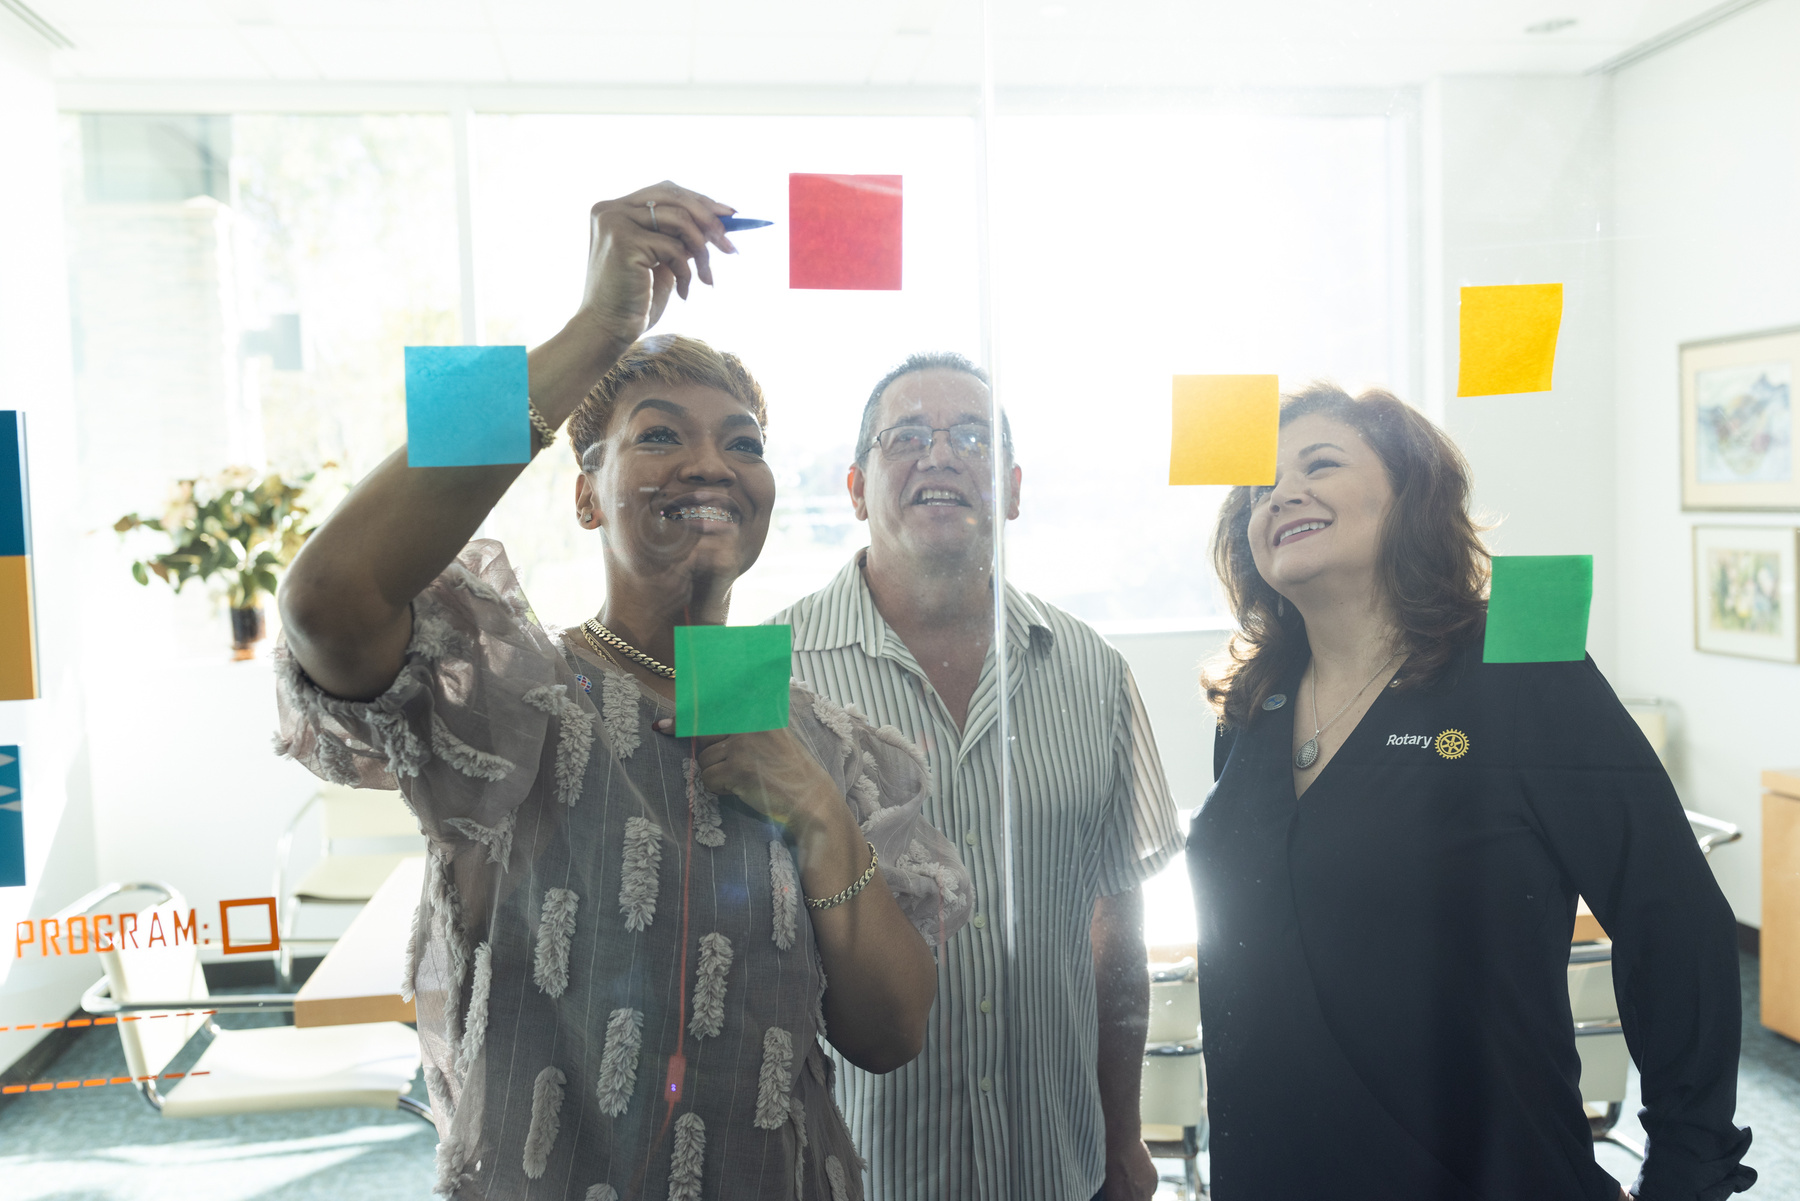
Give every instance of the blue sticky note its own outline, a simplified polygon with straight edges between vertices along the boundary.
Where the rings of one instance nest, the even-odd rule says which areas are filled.
[[[530,437],[527,358],[524,346],[406,346],[405,369],[409,467],[523,464],[530,460]]]
[[[0,410],[0,556],[22,556],[30,553],[27,493],[24,457],[23,414],[17,411]]]
[[[17,887],[26,884],[21,795],[21,778],[18,746],[0,746],[0,887]]]

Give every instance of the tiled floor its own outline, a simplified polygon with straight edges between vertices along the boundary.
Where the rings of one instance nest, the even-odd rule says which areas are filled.
[[[425,1123],[399,1112],[340,1110],[174,1121],[162,1119],[127,1085],[27,1096],[0,1110],[0,1194],[12,1201],[428,1201],[435,1135]],[[1745,1017],[1738,1120],[1756,1134],[1747,1160],[1761,1175],[1752,1195],[1773,1199],[1800,1197],[1800,1045],[1764,1030],[1757,1021],[1757,960],[1743,959]],[[125,1073],[118,1036],[105,1029],[86,1032],[45,1078],[66,1079]],[[1627,1184],[1635,1177],[1637,1161],[1619,1148],[1603,1145],[1596,1152],[1601,1163]],[[1639,1140],[1635,1072],[1619,1131]],[[1179,1163],[1167,1161],[1157,1164],[1168,1178],[1156,1196],[1162,1201],[1178,1197]],[[226,1025],[252,1025],[256,1019],[233,1018]],[[171,1071],[187,1066],[178,1058]]]
[[[1760,1026],[1758,959],[1741,955],[1743,1010],[1743,1041],[1740,1067],[1737,1123],[1751,1128],[1754,1141],[1745,1161],[1760,1174],[1750,1195],[1777,1201],[1800,1197],[1800,1045]],[[1597,1161],[1628,1187],[1635,1181],[1639,1162],[1622,1148],[1604,1143],[1595,1148]],[[1645,1136],[1636,1116],[1640,1103],[1638,1075],[1634,1067],[1630,1073],[1629,1086],[1617,1132],[1641,1144]],[[1157,1201],[1174,1201],[1183,1194],[1177,1183],[1182,1169],[1178,1161],[1157,1161],[1164,1180],[1156,1195]]]
[[[429,1201],[436,1136],[429,1124],[399,1111],[344,1109],[177,1120],[163,1120],[129,1084],[24,1096],[0,1111],[0,1195],[11,1201],[331,1201]],[[79,1079],[126,1074],[120,1039],[112,1030],[86,1031],[43,1078]],[[269,1018],[227,1017],[220,1024],[237,1028],[265,1023]],[[192,1045],[168,1069],[182,1071],[199,1053]],[[415,1082],[414,1095],[424,1101],[422,1082]]]

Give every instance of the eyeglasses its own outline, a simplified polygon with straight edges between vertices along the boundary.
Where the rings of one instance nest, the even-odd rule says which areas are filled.
[[[936,433],[942,432],[947,435],[947,444],[957,458],[987,460],[991,453],[991,428],[985,423],[964,423],[945,428],[934,428],[916,424],[900,425],[881,431],[874,439],[881,449],[885,459],[892,461],[912,461],[924,457],[933,445]]]

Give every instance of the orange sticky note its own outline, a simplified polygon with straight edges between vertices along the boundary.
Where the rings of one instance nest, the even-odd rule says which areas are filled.
[[[1269,485],[1275,482],[1280,399],[1277,375],[1178,375],[1173,377],[1173,417],[1169,483],[1173,485],[1223,484],[1228,485]]]
[[[1479,396],[1550,391],[1563,305],[1563,284],[1546,284],[1464,287],[1461,292],[1458,396]]]

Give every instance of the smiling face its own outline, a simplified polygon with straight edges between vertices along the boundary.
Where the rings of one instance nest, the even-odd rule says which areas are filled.
[[[735,579],[755,563],[765,541],[776,490],[771,470],[763,457],[763,437],[755,416],[740,399],[710,386],[645,380],[627,385],[617,395],[605,438],[587,451],[584,474],[577,481],[576,506],[584,527],[604,529],[609,569],[649,578],[671,573]]]
[[[1310,414],[1286,423],[1280,431],[1276,484],[1259,490],[1247,531],[1254,564],[1265,581],[1292,600],[1310,591],[1374,587],[1385,522],[1394,500],[1392,484],[1380,457],[1353,427],[1321,414]]]
[[[959,456],[948,433],[928,434],[930,447],[917,458],[890,459],[880,444],[871,448],[866,460],[851,467],[848,485],[857,517],[870,523],[872,551],[879,557],[897,556],[916,561],[991,555],[993,526],[993,463],[986,455]],[[972,424],[991,428],[991,401],[987,385],[965,372],[935,368],[900,376],[883,393],[875,429],[880,432],[899,426],[944,430]],[[1011,465],[1007,518],[1018,517],[1020,471]],[[987,454],[1003,453],[990,435]]]

